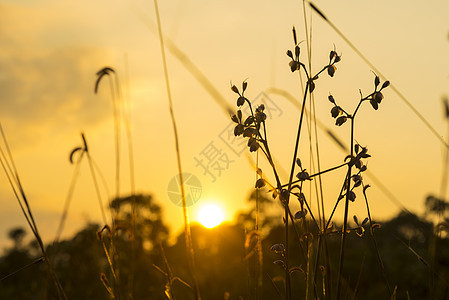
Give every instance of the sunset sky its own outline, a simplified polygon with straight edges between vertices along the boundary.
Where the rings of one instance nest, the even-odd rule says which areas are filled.
[[[39,228],[46,241],[51,241],[54,237],[74,168],[68,161],[70,151],[81,144],[80,131],[85,133],[93,156],[104,174],[110,191],[114,192],[114,145],[112,105],[107,81],[101,82],[98,95],[94,94],[96,72],[107,65],[117,70],[125,96],[128,73],[137,192],[151,193],[163,208],[165,219],[174,234],[181,232],[183,210],[170,201],[167,192],[169,182],[178,172],[158,37],[155,33],[155,14],[153,1],[108,1],[2,0],[0,6],[0,117]],[[293,48],[291,29],[296,26],[299,40],[305,40],[302,1],[236,1],[177,0],[159,2],[163,33],[197,66],[232,108],[236,108],[236,98],[230,87],[230,81],[240,87],[243,80],[248,81],[247,98],[265,97],[274,112],[268,122],[268,132],[273,154],[281,169],[281,177],[286,183],[291,162],[299,112],[285,97],[270,93],[271,88],[283,89],[298,99],[302,90],[297,75],[290,72],[285,51]],[[445,139],[447,123],[443,114],[442,97],[449,94],[449,1],[339,1],[321,0],[314,2],[326,15],[395,86]],[[236,211],[248,208],[246,200],[254,184],[255,174],[245,151],[237,155],[226,142],[227,132],[231,123],[229,116],[173,53],[167,50],[167,61],[180,140],[183,171],[196,175],[202,186],[201,198],[190,210],[191,220],[196,221],[198,208],[209,202],[217,204],[225,210],[225,218],[231,222]],[[424,212],[423,200],[431,193],[439,195],[444,147],[441,143],[391,89],[386,89],[379,110],[375,111],[366,103],[360,111],[356,124],[355,140],[369,148],[368,168],[407,209],[420,214]],[[374,76],[370,69],[326,23],[306,6],[307,21],[312,24],[312,69],[316,72],[328,62],[329,51],[335,48],[342,56],[333,79],[323,74],[316,83],[315,97],[317,118],[348,144],[349,140],[349,123],[337,128],[330,114],[331,105],[326,98],[331,92],[340,105],[352,111],[359,100],[359,88],[365,94],[372,92]],[[101,216],[87,162],[83,161],[63,236],[69,237],[88,222],[101,222]],[[8,228],[27,225],[6,179],[2,174],[0,182],[0,245],[5,246]],[[379,220],[393,216],[401,209],[366,176],[372,187],[369,193],[373,216]],[[342,163],[346,155],[323,132],[319,131],[321,165],[324,170]],[[219,174],[213,170],[215,178],[196,164],[211,145],[230,161]],[[344,170],[323,177],[326,208],[328,214],[338,194]],[[123,129],[121,195],[128,195],[130,190],[125,134]],[[362,200],[351,205],[351,214],[366,216]],[[305,139],[300,155],[308,169],[308,145]],[[260,155],[261,167],[272,181],[270,169]],[[306,45],[303,41],[301,59],[305,59]]]

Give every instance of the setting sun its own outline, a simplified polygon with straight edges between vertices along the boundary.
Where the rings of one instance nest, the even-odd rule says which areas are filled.
[[[205,205],[199,209],[198,216],[198,220],[204,227],[208,228],[212,228],[218,225],[223,222],[224,218],[224,214],[223,209],[219,206],[215,204],[207,204]]]

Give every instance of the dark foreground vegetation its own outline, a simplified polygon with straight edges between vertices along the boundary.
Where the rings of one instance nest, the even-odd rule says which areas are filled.
[[[280,299],[284,277],[278,254],[271,250],[282,239],[284,228],[261,210],[261,215],[266,231],[263,237],[260,253],[257,247],[255,233],[244,229],[250,227],[251,212],[241,212],[235,224],[224,224],[211,230],[198,225],[192,227],[197,275],[202,299],[255,299],[257,292],[260,299]],[[136,234],[133,238],[127,228],[131,223],[131,215],[129,210],[130,198],[125,198],[112,202],[111,206],[119,204],[123,222],[122,230],[115,241],[118,246],[117,255],[119,286],[114,287],[122,299],[166,299],[167,277],[172,281],[172,294],[177,299],[192,299],[183,233],[172,246],[167,243],[168,230],[161,214],[161,209],[150,196],[138,196],[139,216],[135,222]],[[384,263],[389,284],[396,290],[396,299],[430,299],[448,299],[449,259],[449,240],[444,231],[436,235],[433,221],[438,213],[448,216],[448,204],[430,196],[426,201],[426,213],[421,216],[404,212],[385,222],[376,231],[379,251]],[[108,243],[108,232],[97,224],[87,224],[73,237],[47,246],[47,252],[68,299],[110,299],[105,285],[112,276],[102,242]],[[40,259],[40,252],[35,242],[25,244],[26,231],[20,228],[10,229],[9,235],[15,245],[5,251],[0,260],[0,275],[13,274],[0,281],[0,299],[54,299],[58,297],[44,264]],[[342,290],[343,299],[389,299],[388,291],[379,265],[371,236],[367,234],[360,236],[355,231],[348,234],[347,261]],[[290,264],[293,269],[291,276],[293,294],[303,295],[307,282],[305,266],[300,264],[301,249],[292,247],[290,251]],[[331,267],[330,278],[336,278],[340,234],[329,235],[328,244]],[[263,281],[259,291],[254,288],[259,278]],[[259,259],[263,259],[262,270],[258,271]],[[302,223],[299,228],[312,227],[309,223]],[[291,240],[297,238],[291,229]],[[19,266],[26,266],[22,271]]]

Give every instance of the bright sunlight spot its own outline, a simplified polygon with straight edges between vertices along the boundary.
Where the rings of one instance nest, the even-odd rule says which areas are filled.
[[[199,209],[198,214],[198,220],[204,227],[208,228],[212,228],[220,224],[224,219],[224,214],[223,209],[219,206],[215,204],[206,204]]]

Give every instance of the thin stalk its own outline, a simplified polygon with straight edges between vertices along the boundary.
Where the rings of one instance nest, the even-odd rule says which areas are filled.
[[[309,178],[312,178],[329,172],[340,168],[345,166],[349,164],[349,162],[346,162],[334,167],[321,171],[311,175],[309,175]],[[302,181],[303,180],[296,180],[291,183],[293,184],[298,183]],[[284,184],[286,185],[282,185],[282,188],[288,187],[288,184]]]
[[[125,72],[126,94],[125,101],[123,101],[123,105],[124,111],[123,115],[127,137],[128,151],[129,166],[130,180],[130,186],[132,198],[131,208],[132,212],[132,225],[131,223],[133,239],[131,245],[131,253],[132,257],[135,257],[136,249],[136,216],[137,212],[136,208],[135,185],[134,155],[132,138],[130,122],[131,118],[131,114],[130,103],[131,100],[130,93],[129,74],[128,57],[129,56],[125,55],[125,66],[126,74]],[[130,263],[130,274],[128,282],[129,290],[130,292],[134,290],[135,261],[133,258]],[[117,86],[118,84],[118,78],[117,80]]]
[[[348,175],[349,173],[347,172],[345,179],[339,194],[338,199],[335,204],[333,209],[326,224],[325,231],[328,228],[338,205],[339,204],[341,199],[342,199],[341,196],[344,190],[345,185],[347,181]],[[348,170],[349,172],[349,169]]]
[[[373,227],[373,223],[372,220],[369,206],[366,193],[366,189],[364,184],[362,180],[363,193],[366,205],[370,226],[370,235],[372,238],[375,248],[378,261],[381,268],[382,275],[385,281],[387,288],[389,296],[391,297],[392,293],[389,283],[384,264],[382,258],[381,258],[379,249],[375,235]]]
[[[339,300],[341,291],[341,282],[344,263],[345,242],[346,238],[347,223],[349,210],[349,201],[351,178],[352,164],[350,164],[348,170],[348,174],[347,178],[345,206],[344,216],[344,220],[342,232],[341,243],[339,263],[339,267],[337,283],[337,292],[336,299]],[[354,115],[350,117],[351,123],[351,148],[350,154],[352,159],[354,148],[354,120],[355,112]],[[359,104],[360,106],[361,100]],[[359,105],[356,110],[357,111]]]
[[[168,99],[170,116],[171,116],[172,126],[174,131],[175,147],[180,185],[181,194],[183,210],[183,214],[185,230],[185,240],[190,273],[193,281],[193,287],[196,300],[201,300],[197,278],[195,272],[194,253],[191,236],[189,220],[184,187],[184,182],[182,174],[182,170],[179,140],[175,116],[174,113],[167,66],[165,52],[164,41],[157,0],[154,0],[155,9],[157,21],[160,44],[165,80]]]
[[[95,173],[94,167],[92,159],[90,155],[89,149],[87,145],[87,140],[84,134],[85,133],[81,133],[85,148],[86,157],[87,157],[92,177],[99,205],[102,216],[103,221],[105,225],[107,224],[107,220],[103,205],[98,183]]]
[[[73,173],[72,178],[67,195],[64,205],[63,212],[60,220],[55,239],[54,238],[53,244],[54,246],[58,242],[63,231],[69,208],[76,183],[79,173],[81,164],[80,164],[82,159],[84,155],[84,151],[82,151],[75,164],[75,167]]]
[[[1,278],[0,277],[0,282],[10,277],[15,275],[28,268],[34,265],[41,263],[43,261],[43,257],[41,257],[28,264],[9,274]]]
[[[291,189],[292,183],[296,162],[297,155],[298,151],[300,138],[305,106],[306,98],[307,100],[307,95],[309,88],[309,82],[308,80],[305,90],[300,117],[295,145],[292,165],[289,179],[288,190],[289,192]],[[288,223],[288,210],[289,212],[288,204],[288,200],[286,200],[285,207],[285,212],[284,216],[285,220],[285,250],[286,270],[286,282],[285,286],[286,290],[286,299],[289,300],[291,299],[290,276],[288,262],[289,257],[288,248],[289,243],[288,238],[288,230],[289,232]]]
[[[0,122],[0,130],[4,145],[5,145],[8,157],[5,156],[3,150],[1,150],[2,157],[5,161],[4,163],[2,158],[0,161],[16,198],[27,221],[34,235],[42,254],[42,258],[46,265],[48,274],[54,285],[57,291],[58,299],[67,299],[67,297],[48,257],[44,244],[40,235],[34,218],[27,198],[20,180],[19,174],[15,165],[14,160],[7,141],[6,137]],[[17,187],[14,186],[14,182],[15,184]],[[19,192],[18,194],[16,188]]]

